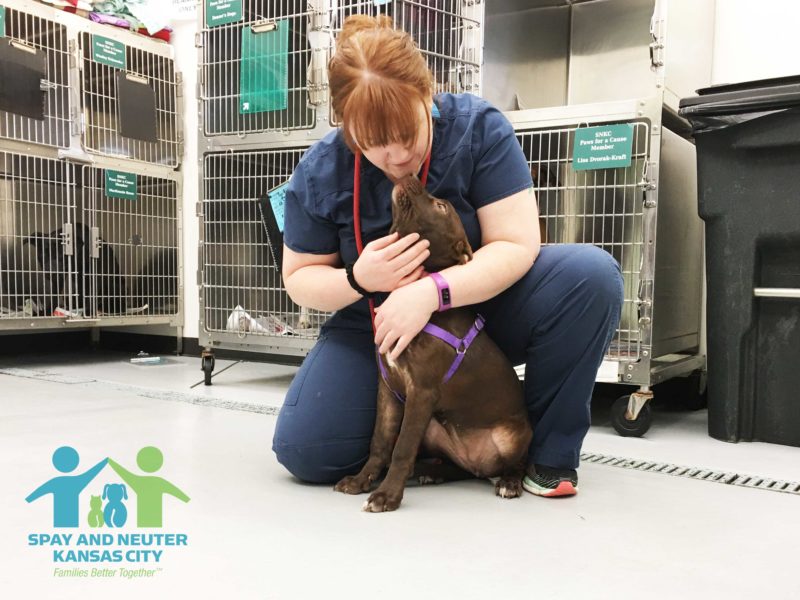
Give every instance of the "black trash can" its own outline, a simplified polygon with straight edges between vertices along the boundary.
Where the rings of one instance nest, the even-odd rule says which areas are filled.
[[[699,214],[706,224],[709,434],[725,441],[755,440],[800,446],[800,76],[713,87],[698,91],[699,96],[680,101],[680,114],[691,121],[697,148]]]

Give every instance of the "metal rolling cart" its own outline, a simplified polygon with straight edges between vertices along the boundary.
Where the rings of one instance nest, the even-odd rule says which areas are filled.
[[[701,350],[701,316],[703,227],[696,210],[696,176],[694,145],[669,128],[683,129],[677,116],[678,98],[709,82],[714,1],[687,3],[666,0],[498,0],[487,4],[484,85],[486,98],[507,112],[530,164],[541,215],[540,228],[544,244],[581,243],[595,244],[612,254],[623,268],[624,294],[621,323],[596,380],[638,386],[637,390],[618,399],[612,409],[614,427],[621,435],[642,436],[653,420],[648,402],[653,396],[651,386],[674,377],[692,375],[693,394],[699,394],[706,360]],[[620,145],[590,142],[593,136],[615,136]],[[581,149],[583,143],[601,152],[589,158]]]
[[[23,67],[24,76],[7,85],[19,99],[4,97],[0,106],[0,331],[82,328],[123,325],[168,324],[181,330],[183,324],[182,277],[181,174],[176,171],[181,153],[180,102],[180,74],[175,72],[171,47],[142,36],[104,26],[29,0],[1,0],[0,66],[4,69]]]
[[[288,356],[304,356],[314,344],[326,314],[297,307],[285,294],[274,250],[281,240],[270,241],[259,208],[272,190],[287,182],[305,150],[336,126],[331,110],[327,82],[327,65],[344,19],[351,14],[391,15],[395,26],[409,32],[426,57],[436,80],[437,91],[480,93],[484,3],[472,0],[433,0],[423,3],[413,0],[242,0],[223,10],[216,0],[203,0],[199,14],[198,53],[200,66],[198,95],[200,107],[199,147],[201,201],[196,209],[200,222],[200,238],[198,282],[200,289],[200,341],[205,349],[200,363],[209,386],[214,366],[214,349],[221,348]],[[275,74],[253,74],[253,59],[270,60],[281,76],[271,81],[281,94],[278,103],[253,97],[252,83]]]

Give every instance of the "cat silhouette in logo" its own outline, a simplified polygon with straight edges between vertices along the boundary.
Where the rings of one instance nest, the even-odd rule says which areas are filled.
[[[102,527],[104,524],[104,517],[102,509],[102,497],[92,495],[90,499],[90,504],[91,510],[88,516],[88,520],[89,526],[93,528]]]
[[[127,509],[122,500],[128,500],[127,490],[125,484],[105,484],[102,498],[108,500],[103,513],[105,524],[109,527],[120,527],[124,525],[127,519]]]

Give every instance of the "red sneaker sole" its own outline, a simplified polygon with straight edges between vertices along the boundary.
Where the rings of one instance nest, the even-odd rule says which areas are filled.
[[[576,487],[572,485],[572,483],[568,481],[561,481],[556,489],[543,495],[547,497],[552,497],[569,496],[576,495],[578,491]]]
[[[578,488],[568,481],[561,481],[555,490],[546,490],[542,488],[526,485],[523,481],[523,486],[525,490],[536,495],[544,497],[563,497],[576,495],[578,492]]]

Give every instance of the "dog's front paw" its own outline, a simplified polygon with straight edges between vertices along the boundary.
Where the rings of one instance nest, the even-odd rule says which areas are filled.
[[[347,476],[340,480],[334,487],[334,491],[355,495],[367,492],[370,488],[372,483],[370,477],[359,474],[354,476]]]
[[[385,512],[397,510],[399,507],[402,499],[402,495],[396,495],[387,493],[387,492],[378,490],[370,495],[366,502],[362,507],[363,511],[376,513],[377,512]]]
[[[501,477],[495,484],[495,491],[496,495],[505,498],[516,498],[522,496],[522,481],[518,478],[505,478]]]

